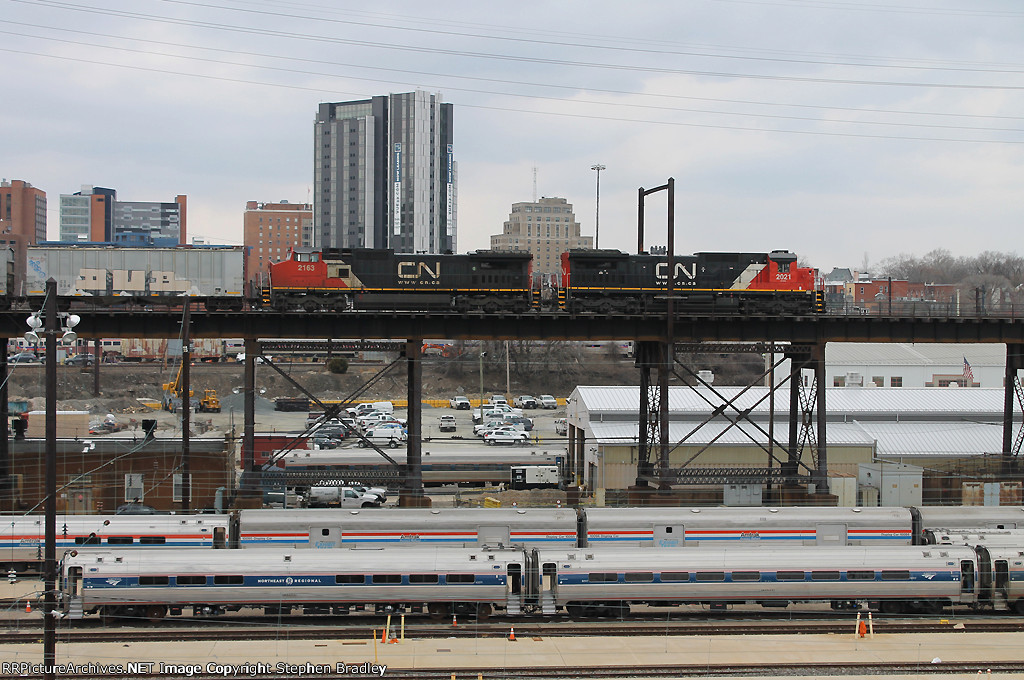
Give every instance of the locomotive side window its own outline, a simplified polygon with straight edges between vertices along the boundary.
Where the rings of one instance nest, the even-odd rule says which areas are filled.
[[[734,571],[732,574],[732,581],[760,581],[760,571]]]
[[[370,581],[374,584],[402,584],[402,579],[401,575],[395,574],[373,574]]]
[[[439,584],[439,574],[409,574],[409,584]]]
[[[170,580],[168,576],[139,576],[139,586],[160,586],[169,585]]]
[[[847,571],[847,580],[875,580],[875,575],[874,571]]]
[[[165,536],[143,536],[139,538],[139,543],[142,545],[161,545],[166,544],[167,540]]]
[[[653,582],[653,572],[628,572],[624,574],[624,582],[630,583],[637,582],[648,583]]]
[[[689,572],[661,572],[661,582],[685,582],[689,581]]]
[[[83,537],[75,537],[75,543],[79,545],[97,545],[101,543],[101,538],[94,534],[90,534],[89,536]]]
[[[475,576],[472,574],[446,574],[446,584],[473,584],[475,580]]]
[[[881,573],[881,580],[910,580],[910,574],[909,570],[883,570]]]
[[[363,575],[359,574],[344,574],[344,575],[335,575],[335,584],[363,584],[365,579]]]
[[[206,585],[207,581],[206,576],[200,575],[179,575],[175,577],[177,585]]]
[[[107,540],[108,544],[125,545],[134,544],[134,538],[129,536],[110,536]]]

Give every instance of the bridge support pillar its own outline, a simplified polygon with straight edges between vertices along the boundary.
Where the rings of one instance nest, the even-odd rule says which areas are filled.
[[[1003,441],[1002,450],[1002,462],[1001,467],[1003,475],[1013,473],[1019,466],[1019,456],[1024,436],[1024,426],[1020,427],[1014,437],[1014,400],[1024,412],[1024,389],[1021,384],[1019,373],[1024,367],[1024,345],[1007,343],[1004,382]]]
[[[814,480],[816,493],[829,494],[827,467],[826,432],[825,343],[812,346],[811,352],[785,353],[791,364],[790,381],[789,438],[789,459],[783,466],[783,471],[788,477],[797,475],[801,465],[810,472]],[[811,461],[803,460],[805,453],[810,455]],[[810,380],[810,384],[805,386],[805,374]]]
[[[668,377],[672,367],[672,347],[669,343],[653,341],[636,342],[636,365],[640,370],[640,409],[638,458],[636,484],[640,489],[647,487],[650,479],[656,476],[661,479],[661,471],[668,469],[670,446],[668,424]],[[658,465],[656,470],[651,459],[657,455]]]
[[[422,461],[421,434],[422,428],[421,418],[422,414],[422,363],[421,358],[422,338],[412,338],[407,341],[405,349],[405,357],[407,364],[407,435],[408,433],[405,479],[403,485],[401,500],[423,498]],[[402,507],[421,507],[413,503]]]

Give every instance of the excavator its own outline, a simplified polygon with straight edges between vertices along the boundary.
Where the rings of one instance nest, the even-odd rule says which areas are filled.
[[[163,409],[173,413],[177,411],[183,404],[183,392],[182,379],[183,365],[181,365],[174,380],[169,383],[162,384],[163,390]],[[202,397],[196,400],[194,390],[189,390],[189,398],[191,406],[201,413],[221,413],[221,404],[215,389],[204,389]]]

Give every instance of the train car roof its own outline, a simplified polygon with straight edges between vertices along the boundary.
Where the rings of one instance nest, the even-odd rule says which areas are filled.
[[[459,449],[450,451],[438,450],[424,450],[421,456],[422,464],[464,464],[473,462],[484,464],[555,464],[557,458],[565,458],[564,449],[555,451],[531,446],[492,446],[481,449]],[[282,458],[288,465],[362,465],[388,465],[387,461],[372,449],[345,448],[322,450],[294,450]],[[405,458],[403,449],[381,448],[393,458]]]
[[[262,526],[273,524],[301,525],[314,522],[321,523],[337,522],[347,525],[362,523],[378,526],[398,525],[405,527],[416,521],[435,523],[443,521],[445,530],[462,526],[526,523],[536,527],[538,522],[557,524],[576,525],[576,510],[565,508],[388,508],[346,509],[339,508],[317,509],[296,508],[292,509],[248,509],[239,511],[239,518],[243,531],[252,526]]]
[[[898,507],[861,508],[839,507],[660,507],[609,508],[590,508],[586,509],[588,524],[607,526],[621,523],[632,524],[649,521],[653,524],[690,523],[696,524],[717,523],[749,526],[753,522],[770,523],[774,525],[785,524],[804,527],[816,523],[876,524],[880,522],[890,522],[909,529],[911,525],[911,514],[909,509]]]
[[[407,546],[400,548],[400,559],[396,559],[395,548],[357,548],[341,550],[283,549],[253,547],[242,550],[184,549],[169,551],[122,550],[96,550],[84,551],[75,556],[67,555],[64,560],[65,567],[82,566],[87,577],[91,573],[141,573],[173,575],[177,571],[185,573],[203,572],[226,574],[312,570],[324,573],[349,572],[368,573],[366,569],[385,569],[389,571],[424,572],[465,568],[469,565],[490,565],[523,560],[523,550]]]
[[[667,550],[614,547],[564,549],[537,549],[537,553],[540,563],[556,563],[563,568],[583,570],[621,570],[625,566],[631,571],[650,571],[665,570],[678,571],[734,569],[767,570],[799,570],[861,568],[888,569],[933,568],[936,561],[945,562],[975,558],[973,548],[953,545],[931,546],[848,546],[836,547],[776,546],[771,549],[735,547]]]
[[[161,514],[151,515],[113,514],[111,515],[58,515],[56,520],[58,534],[64,526],[78,530],[102,530],[110,531],[115,528],[149,528],[165,530],[173,527],[228,526],[229,519],[227,515],[209,514],[196,515],[192,514],[183,515]],[[0,535],[13,526],[44,526],[45,518],[41,515],[25,515],[21,516],[3,515],[0,519]]]
[[[997,528],[1024,528],[1024,507],[1020,506],[923,506],[916,508],[921,518],[922,528],[941,527],[947,529],[955,529],[966,528],[970,529]],[[1015,526],[1000,526],[1009,524]]]

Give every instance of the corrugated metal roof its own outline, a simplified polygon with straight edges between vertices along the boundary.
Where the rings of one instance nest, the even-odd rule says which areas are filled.
[[[826,407],[830,418],[890,414],[893,418],[932,417],[948,414],[952,417],[975,418],[1002,418],[1004,390],[997,388],[873,388],[826,388]],[[769,404],[767,387],[722,387],[713,389],[679,386],[669,388],[669,410],[673,417],[708,414],[725,400],[734,400],[735,407],[741,410],[751,409],[752,414],[767,417]],[[638,415],[640,411],[639,386],[612,386],[604,387],[582,386],[575,389],[570,399],[589,412],[592,420],[603,414]],[[775,394],[775,414],[789,413],[789,390],[787,386]]]
[[[961,344],[931,343],[827,343],[826,348],[826,364],[834,365],[863,364],[873,366],[950,366],[961,367],[964,357],[974,366],[1005,366],[1006,349],[1004,344],[987,343]]]
[[[877,446],[876,455],[882,458],[951,456],[956,457],[998,453],[1002,447],[1002,430],[1000,425],[972,423],[901,423],[829,423],[827,430],[828,444],[835,446]],[[767,445],[767,436],[747,422],[728,429],[726,423],[716,422],[704,425],[687,438],[687,445],[742,446]],[[636,446],[639,440],[638,424],[626,422],[596,422],[591,424],[588,438],[604,446]],[[673,444],[680,442],[694,428],[686,423],[670,423],[669,437]],[[775,439],[785,444],[788,436],[786,423],[776,422]]]
[[[999,453],[1002,448],[1002,426],[998,424],[970,423],[966,422],[950,423],[888,423],[870,422],[858,424],[867,436],[877,441],[877,456],[885,458],[916,456],[963,456]],[[832,425],[827,428],[828,440],[832,441]]]
[[[713,442],[718,446],[767,445],[768,436],[760,430],[749,423],[740,423],[730,428],[728,423],[716,422],[704,424],[694,432],[694,423],[670,423],[669,438],[673,444],[680,442],[684,436],[689,435],[686,443],[690,445],[705,445]],[[592,422],[589,428],[588,440],[592,438],[602,445],[637,445],[639,440],[638,423],[622,422]],[[835,423],[828,426],[827,432],[829,444],[849,446],[871,446],[876,440],[855,423]],[[777,421],[774,434],[776,441],[784,443],[788,437],[788,424]]]

